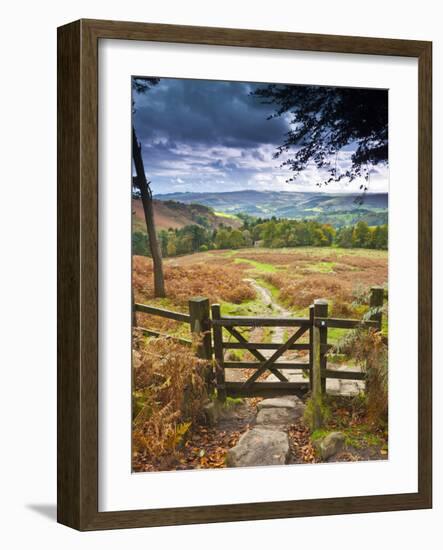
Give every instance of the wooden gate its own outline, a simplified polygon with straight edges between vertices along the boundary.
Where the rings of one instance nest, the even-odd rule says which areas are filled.
[[[309,390],[322,393],[326,390],[326,382],[328,378],[356,380],[365,380],[364,372],[327,369],[327,352],[332,347],[328,343],[328,328],[351,329],[362,327],[381,330],[384,290],[380,287],[372,287],[370,295],[368,315],[363,319],[353,319],[333,318],[328,316],[328,302],[317,299],[309,309],[309,317],[304,318],[286,317],[236,317],[222,316],[219,304],[212,305],[210,316],[209,300],[205,298],[193,298],[189,300],[189,314],[175,312],[141,304],[134,304],[134,312],[168,318],[180,322],[189,324],[191,332],[195,338],[197,355],[211,363],[215,359],[215,379],[218,398],[224,402],[227,395],[242,397],[261,396],[266,397],[293,394],[301,396]],[[238,329],[242,327],[286,327],[292,334],[280,343],[249,342]],[[257,361],[226,361],[224,357],[226,349],[248,350]],[[249,369],[253,371],[245,381],[237,382],[226,380],[225,372],[230,369]],[[306,362],[280,361],[284,353],[291,350],[304,350],[308,352]],[[307,371],[306,381],[300,382],[289,381],[284,372],[290,370],[300,370]],[[140,331],[150,337],[172,337],[141,327]],[[269,370],[278,381],[259,380],[261,376]],[[183,344],[192,345],[192,341],[171,336]],[[305,334],[309,335],[308,342],[299,342]],[[234,338],[234,342],[225,340],[226,333]],[[266,350],[274,351],[268,358],[263,353]],[[212,385],[213,373],[209,377]]]
[[[221,316],[220,305],[214,304],[211,308],[211,321],[213,340],[213,351],[216,368],[216,386],[219,399],[224,401],[227,395],[240,397],[261,396],[266,397],[291,394],[302,395],[316,387],[321,394],[326,391],[326,378],[365,380],[364,372],[330,370],[327,366],[327,354],[332,346],[328,342],[328,328],[353,329],[359,327],[381,330],[383,298],[383,288],[373,287],[370,294],[370,308],[369,317],[365,319],[351,319],[333,318],[328,316],[328,303],[323,300],[317,300],[309,307],[309,317],[304,318],[286,317],[277,318],[241,317]],[[285,327],[293,333],[283,343],[262,343],[250,342],[239,332],[238,327]],[[226,349],[235,349],[248,350],[256,360],[251,362],[241,361],[226,361],[224,357]],[[226,369],[249,369],[253,371],[246,381],[238,382],[226,380]],[[308,350],[308,358],[306,362],[279,361],[285,352],[292,350]],[[285,370],[301,370],[309,372],[306,381],[290,382],[284,374]],[[279,381],[259,380],[261,376],[269,370]],[[306,334],[310,335],[307,342],[299,342],[300,338]],[[262,350],[274,351],[268,358],[263,355]],[[228,341],[223,337],[227,333],[237,341]]]
[[[217,303],[211,307],[212,317],[214,356],[216,363],[216,378],[219,397],[224,400],[226,395],[235,396],[271,396],[284,395],[289,393],[304,394],[309,388],[309,381],[303,382],[289,382],[284,374],[285,370],[303,369],[311,372],[312,356],[311,337],[308,343],[298,343],[299,339],[304,335],[311,332],[313,323],[311,318],[293,318],[221,317],[220,307]],[[295,331],[282,343],[260,343],[250,342],[239,332],[238,327],[286,327]],[[225,361],[224,356],[226,349],[238,349],[247,350],[258,360],[253,362],[239,361]],[[225,369],[250,369],[254,371],[245,382],[225,381]],[[290,350],[308,350],[308,362],[277,362],[285,352]],[[278,378],[278,382],[259,381],[260,376],[268,370]],[[236,340],[235,342],[224,340],[224,330]],[[268,358],[263,355],[262,350],[272,350],[273,352]]]

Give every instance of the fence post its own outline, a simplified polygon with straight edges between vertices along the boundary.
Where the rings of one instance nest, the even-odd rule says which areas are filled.
[[[193,337],[196,337],[197,343],[197,354],[201,359],[212,359],[212,348],[210,327],[209,304],[209,299],[201,297],[190,298],[188,303],[189,309],[191,332]]]
[[[314,316],[314,306],[313,304],[309,306],[309,317],[310,321],[309,336],[309,343],[310,347],[309,352],[309,367],[310,365],[309,374],[309,385],[312,392],[313,385],[313,354],[314,350],[313,345],[313,338]]]
[[[323,388],[321,371],[322,369],[322,353],[321,349],[322,341],[322,327],[316,325],[316,319],[325,317],[327,314],[328,303],[324,300],[314,300],[314,320],[312,344],[313,355],[312,360],[312,390],[311,395],[313,415],[313,430],[320,428],[323,424],[323,415],[322,410],[323,398]]]
[[[211,365],[212,354],[212,346],[210,326],[209,303],[209,299],[201,297],[190,298],[188,303],[190,319],[190,325],[193,343],[196,347],[196,353],[198,357],[209,361],[208,367],[205,369],[206,375],[206,385],[209,392],[213,382],[212,363]]]
[[[217,397],[220,402],[224,402],[226,399],[225,374],[224,365],[224,355],[222,343],[222,326],[218,325],[213,325],[214,351],[216,374]],[[221,319],[220,304],[213,304],[211,308],[212,318],[213,321]]]
[[[383,305],[384,297],[384,291],[383,287],[371,287],[370,294],[370,299],[369,304],[370,308],[377,308],[378,310],[377,312],[371,315],[370,319],[378,322],[378,330],[380,331],[382,327],[382,314],[381,309]]]
[[[328,331],[327,324],[324,326],[320,327],[320,361],[321,371],[324,371],[327,367],[327,352],[326,348],[327,344],[327,337]],[[317,317],[328,318],[328,302],[324,300],[317,300],[314,302],[315,306],[315,316]],[[322,376],[321,379],[321,385],[322,393],[326,393],[326,378]]]

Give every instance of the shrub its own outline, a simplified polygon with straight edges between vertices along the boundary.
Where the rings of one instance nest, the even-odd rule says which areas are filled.
[[[386,422],[388,415],[388,351],[387,346],[381,332],[371,329],[360,328],[350,332],[337,344],[336,349],[339,353],[344,353],[355,358],[358,365],[359,363],[366,375],[366,400],[368,421],[375,423]]]
[[[207,362],[198,359],[192,349],[165,338],[147,339],[134,336],[133,367],[133,440],[134,465],[141,456],[146,461],[160,463],[174,456],[177,447],[201,413],[202,406],[207,399],[205,380]]]

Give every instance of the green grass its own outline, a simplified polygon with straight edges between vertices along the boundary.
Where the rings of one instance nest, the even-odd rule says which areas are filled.
[[[257,316],[263,313],[264,306],[262,302],[259,300],[254,299],[243,302],[240,304],[236,304],[229,302],[221,302],[221,316]]]
[[[321,428],[321,429],[314,430],[311,435],[311,440],[314,442],[327,436],[332,431]]]
[[[388,319],[387,315],[383,315],[382,320],[382,329],[381,331],[383,336],[387,337],[388,335]]]
[[[263,273],[276,273],[279,269],[278,267],[272,264],[260,262],[253,260],[238,257],[234,259],[234,263],[244,263],[248,264],[252,267],[257,271]]]
[[[356,449],[360,449],[368,447],[377,446],[384,447],[385,443],[382,438],[373,433],[373,427],[363,424],[353,427],[340,428],[338,431],[343,433],[345,437],[345,445],[348,447],[353,447]],[[323,438],[333,431],[337,431],[337,430],[329,430],[322,428],[314,431],[311,435],[311,440],[314,442]]]
[[[365,425],[360,425],[355,428],[346,428],[342,430],[345,436],[345,443],[347,446],[351,446],[357,449],[364,448],[370,446],[383,446],[384,442],[380,437],[373,433],[373,428],[369,426]]]
[[[328,338],[328,343],[331,344],[337,344],[349,331],[350,330],[338,328],[328,328],[327,334]]]
[[[337,264],[336,262],[328,261],[322,261],[320,262],[312,263],[303,268],[309,271],[319,273],[332,273],[334,272],[334,268]]]
[[[229,409],[239,405],[243,403],[245,401],[241,398],[236,398],[228,396],[227,395],[225,402],[223,403],[223,407],[227,409]]]
[[[263,327],[263,334],[261,340],[262,343],[271,343],[274,331],[273,330],[271,327]]]

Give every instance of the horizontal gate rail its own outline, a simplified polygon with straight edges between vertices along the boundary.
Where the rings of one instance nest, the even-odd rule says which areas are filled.
[[[269,318],[247,317],[224,317],[220,319],[212,319],[211,323],[215,326],[230,327],[246,326],[259,327],[309,327],[311,323],[309,318]]]
[[[233,361],[224,361],[225,368],[233,368],[231,369],[243,368],[247,369],[260,368],[263,364],[259,362]],[[273,364],[275,369],[292,369],[297,370],[301,369],[310,370],[310,363],[281,362],[277,362]]]
[[[376,328],[380,327],[378,321],[367,320],[369,321],[351,319],[333,318],[328,317],[326,318],[316,317],[314,320],[314,326],[322,328],[325,327],[334,328],[351,329],[360,327],[371,328],[371,327]]]
[[[283,343],[259,343],[249,342],[245,343],[231,342],[223,342],[223,348],[228,349],[263,350],[275,350],[279,348]],[[310,343],[304,344],[294,344],[289,347],[288,350],[310,350]]]
[[[282,396],[290,394],[301,396],[305,395],[309,389],[309,382],[270,382],[264,381],[262,382],[256,382],[245,388],[243,382],[226,382],[225,385],[228,395],[235,397],[253,397],[258,396],[265,397]]]
[[[365,380],[366,376],[364,372],[356,371],[333,370],[329,369],[321,369],[321,376],[327,378],[337,379],[352,380]]]

